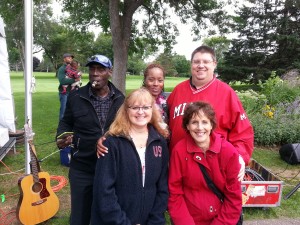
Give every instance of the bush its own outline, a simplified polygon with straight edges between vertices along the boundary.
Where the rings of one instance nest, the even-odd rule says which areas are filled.
[[[252,113],[248,115],[253,126],[254,130],[255,140],[255,144],[266,146],[279,145],[290,143],[298,143],[300,140],[300,123],[298,122],[300,118],[300,101],[298,99],[291,103],[280,103],[273,107],[266,107],[270,105],[265,106],[260,113]]]
[[[260,94],[251,89],[250,90],[244,91],[236,91],[236,92],[242,103],[245,110],[248,115],[253,114],[255,114],[262,111],[260,110],[266,105],[267,101],[266,95]]]
[[[283,81],[275,76],[271,76],[264,84],[260,83],[261,88],[261,92],[259,93],[252,90],[242,91],[236,91],[252,124],[254,131],[254,138],[255,144],[260,145],[267,146],[280,145],[288,143],[296,143],[300,142],[300,123],[298,122],[300,118],[300,87],[292,87],[288,85],[288,83]]]
[[[299,95],[300,97],[300,87],[295,86],[291,86],[287,81],[284,81],[278,77],[273,72],[269,79],[264,82],[265,83],[259,82],[259,85],[261,89],[261,93],[265,95],[268,100],[268,104],[274,106],[277,104],[281,103],[290,102],[294,101]]]

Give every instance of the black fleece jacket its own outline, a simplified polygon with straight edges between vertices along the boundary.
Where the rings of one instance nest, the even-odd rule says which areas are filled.
[[[143,187],[142,178],[142,171],[141,162],[137,151],[132,141],[124,136],[115,137],[109,136],[104,144],[109,148],[109,152],[105,156],[98,159],[96,169],[94,181],[93,200],[91,222],[92,225],[100,224],[105,225],[113,224],[118,225],[134,225],[138,224],[145,225],[164,225],[166,221],[164,215],[167,208],[168,196],[168,162],[169,158],[166,140],[161,136],[157,132],[151,125],[150,127],[145,156],[145,182]]]
[[[104,127],[101,127],[97,114],[90,100],[89,93],[90,83],[77,90],[71,92],[68,97],[66,108],[63,118],[60,121],[57,130],[57,136],[65,132],[73,131],[74,133],[73,144],[70,166],[75,169],[87,172],[94,173],[97,159],[96,152],[96,144],[98,139],[106,132],[113,121],[118,110],[124,101],[124,95],[109,81],[109,89],[115,93],[112,97],[112,102],[105,123]]]

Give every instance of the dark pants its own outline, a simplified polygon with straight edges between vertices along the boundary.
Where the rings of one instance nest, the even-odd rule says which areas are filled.
[[[93,195],[93,184],[94,174],[89,173],[74,169],[70,168],[69,173],[69,177],[71,193],[71,210],[70,225],[90,225],[91,210]]]

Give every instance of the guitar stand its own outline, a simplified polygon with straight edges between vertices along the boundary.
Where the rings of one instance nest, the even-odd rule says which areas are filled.
[[[286,200],[294,194],[298,189],[299,187],[300,189],[300,182],[283,198]]]

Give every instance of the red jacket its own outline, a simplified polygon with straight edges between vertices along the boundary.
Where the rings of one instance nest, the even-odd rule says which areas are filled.
[[[240,167],[238,159],[239,155],[236,149],[226,140],[216,133],[212,133],[210,147],[205,154],[195,143],[190,135],[178,142],[174,148],[170,159],[169,178],[169,195],[168,210],[175,225],[235,225],[239,219],[242,208],[242,200],[241,185],[237,178]],[[216,195],[209,189],[200,169],[199,163],[204,165],[209,175],[214,183],[224,195],[224,202],[222,203]]]
[[[171,132],[171,138],[170,149],[172,155],[172,149],[181,138],[185,136],[185,132],[182,128],[182,117],[186,104],[197,101],[204,101],[210,103],[213,107],[216,113],[218,126],[215,131],[223,135],[238,151],[243,158],[247,166],[252,155],[254,144],[254,134],[253,129],[249,120],[236,93],[230,86],[214,77],[213,80],[203,87],[197,90],[193,89],[190,84],[190,80],[187,80],[177,85],[168,98],[167,102],[170,114],[169,117],[169,125]]]

